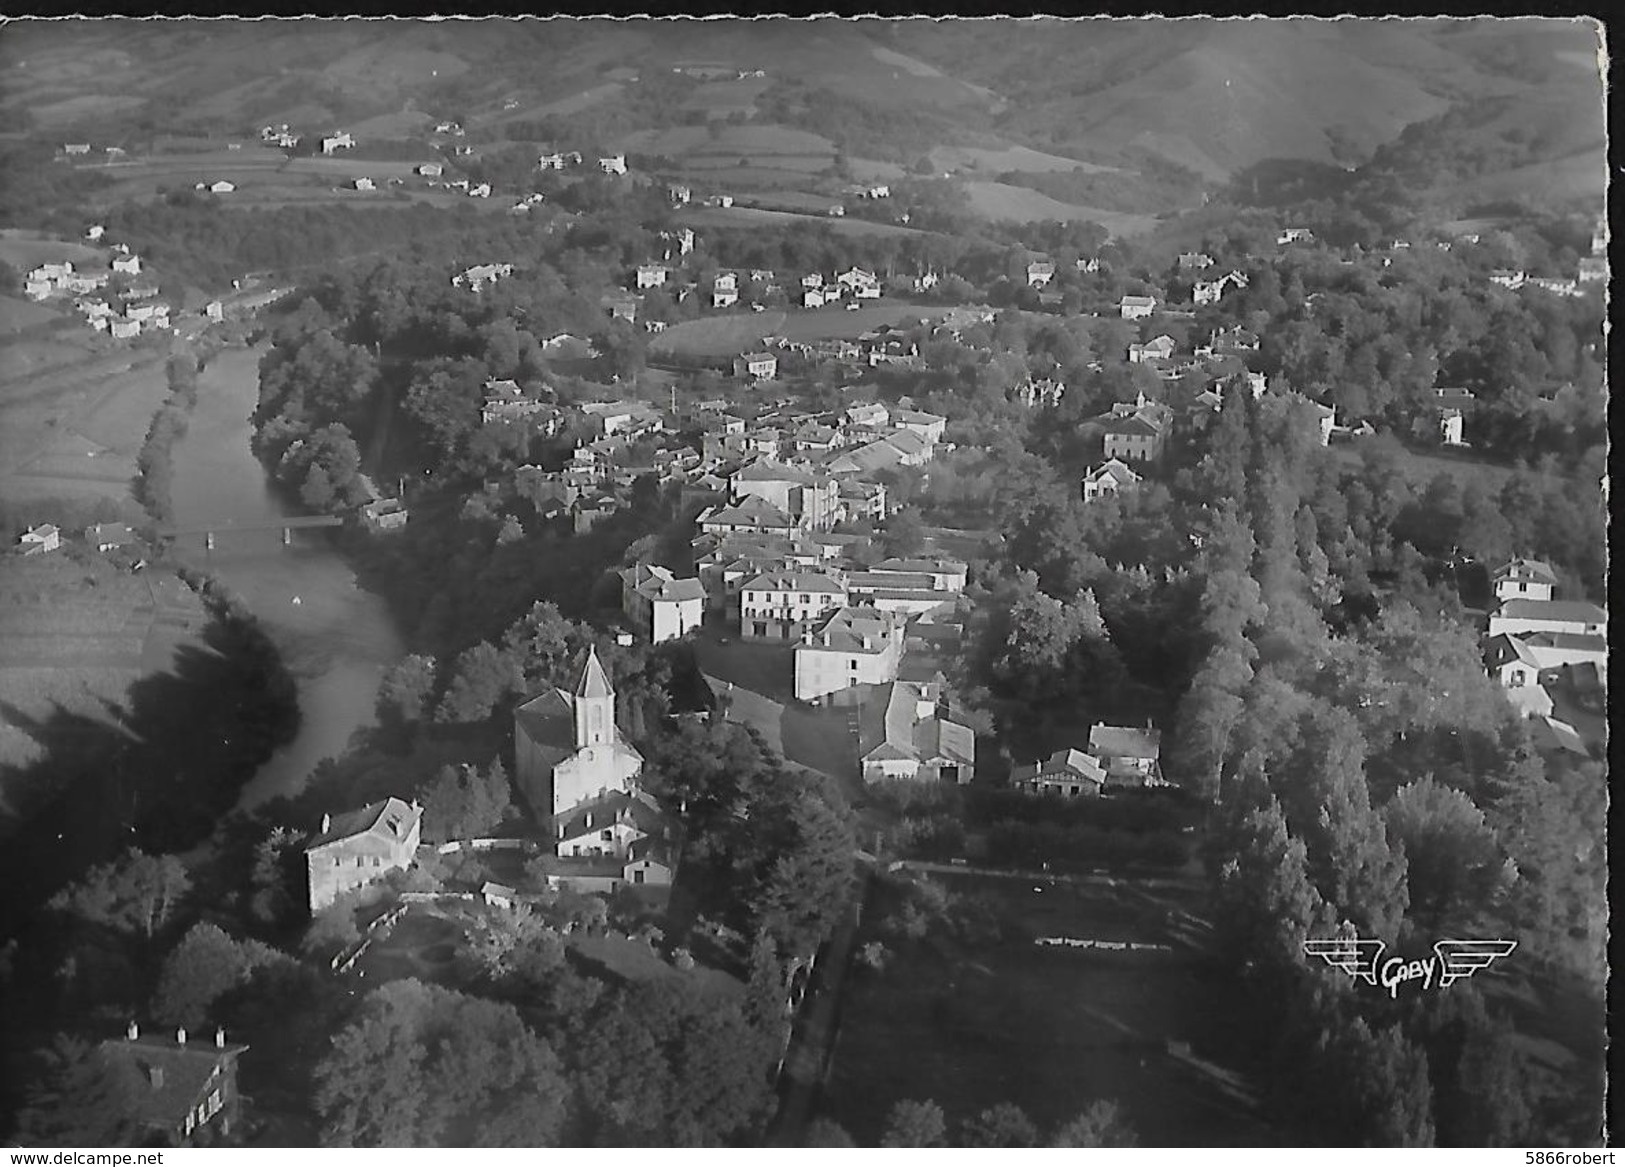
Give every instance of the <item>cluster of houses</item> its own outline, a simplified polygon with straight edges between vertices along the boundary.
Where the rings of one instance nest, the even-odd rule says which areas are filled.
[[[1495,600],[1489,615],[1483,646],[1486,667],[1515,709],[1532,721],[1538,746],[1584,757],[1588,752],[1582,737],[1572,724],[1553,717],[1555,690],[1587,698],[1600,696],[1607,690],[1607,611],[1589,602],[1557,599],[1558,579],[1550,566],[1540,560],[1519,557],[1496,569],[1490,577]]]
[[[1043,759],[1013,767],[1009,780],[1012,788],[1034,794],[1073,797],[1096,796],[1111,788],[1142,788],[1168,785],[1160,770],[1160,732],[1149,723],[1142,728],[1096,723],[1090,728],[1086,749],[1064,748]]]
[[[104,554],[137,542],[134,532],[124,522],[104,522],[90,525],[81,533],[86,546]],[[63,531],[54,523],[40,523],[27,528],[18,537],[13,551],[24,556],[40,555],[57,551],[62,547]]]
[[[140,279],[142,261],[123,244],[115,246],[107,271],[80,272],[71,261],[44,263],[26,273],[23,292],[30,301],[40,302],[72,296],[74,306],[90,327],[118,339],[134,339],[144,331],[170,329],[170,305],[159,298],[160,289],[153,281]],[[89,239],[100,239],[106,231],[98,225],[86,232]],[[125,277],[118,292],[108,292],[115,277]]]
[[[538,156],[536,168],[543,171],[562,171],[581,167],[584,161],[581,153],[577,151],[569,152],[552,152]],[[625,153],[616,153],[599,157],[596,161],[597,169],[602,173],[608,175],[626,175],[628,171]]]

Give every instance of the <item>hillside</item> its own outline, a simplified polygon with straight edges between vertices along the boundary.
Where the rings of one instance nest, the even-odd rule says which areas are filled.
[[[1499,191],[1539,198],[1591,184],[1549,181],[1538,165],[1563,158],[1566,172],[1586,171],[1584,155],[1603,156],[1597,32],[1584,22],[1553,20],[1125,20],[1045,18],[973,21],[472,21],[451,23],[315,21],[160,24],[133,21],[18,23],[0,46],[0,116],[56,141],[89,138],[100,144],[145,143],[157,134],[238,135],[267,122],[288,121],[311,133],[344,126],[373,139],[421,140],[438,120],[459,119],[473,136],[524,141],[558,134],[635,149],[684,140],[710,121],[749,122],[769,137],[818,136],[821,153],[947,170],[977,181],[1106,168],[1131,176],[1159,164],[1174,163],[1214,190],[1249,165],[1280,158],[1356,167],[1399,140],[1406,127],[1489,108],[1496,116],[1450,122],[1455,148],[1470,153],[1512,139],[1528,147],[1499,170],[1479,170]],[[1054,186],[1034,188],[1068,205],[1096,205],[1097,198],[1060,198]]]

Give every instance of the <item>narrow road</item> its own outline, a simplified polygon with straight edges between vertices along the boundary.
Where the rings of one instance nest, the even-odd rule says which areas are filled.
[[[862,905],[868,894],[869,873],[867,869],[846,919],[836,928],[815,971],[808,997],[794,1028],[780,1078],[782,1095],[779,1111],[766,1131],[765,1145],[782,1147],[803,1147],[803,1137],[828,1070],[837,1032],[838,1009],[858,931]]]

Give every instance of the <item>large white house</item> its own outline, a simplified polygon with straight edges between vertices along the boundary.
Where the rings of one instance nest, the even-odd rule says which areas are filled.
[[[639,564],[621,571],[623,614],[646,637],[655,643],[678,638],[699,627],[703,618],[705,595],[703,586],[698,578],[678,579],[664,566]]]
[[[820,625],[805,632],[794,652],[794,691],[797,699],[812,702],[857,686],[881,684],[895,680],[904,649],[904,620],[888,611],[847,607],[832,612]]]

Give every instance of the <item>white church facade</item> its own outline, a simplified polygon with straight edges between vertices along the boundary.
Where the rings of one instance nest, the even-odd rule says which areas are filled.
[[[638,783],[644,758],[621,734],[615,721],[615,694],[595,650],[590,650],[581,677],[572,692],[555,687],[515,709],[515,778],[521,794],[545,823],[557,857],[551,866],[550,882],[580,891],[613,891],[624,885],[664,886],[670,884],[676,860],[675,825]]]

